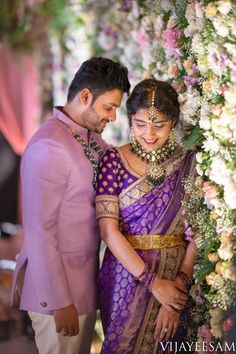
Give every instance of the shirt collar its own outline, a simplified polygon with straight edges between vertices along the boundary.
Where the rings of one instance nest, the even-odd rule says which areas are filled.
[[[88,136],[88,133],[90,133],[87,128],[85,128],[81,126],[68,117],[63,111],[63,107],[61,106],[57,106],[53,108],[53,116],[63,122],[72,129],[73,132],[76,132],[80,134],[81,135]]]

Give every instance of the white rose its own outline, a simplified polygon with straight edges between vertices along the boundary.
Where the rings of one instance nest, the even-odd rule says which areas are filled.
[[[218,248],[218,253],[221,259],[226,260],[224,261],[232,259],[233,255],[234,255],[233,250],[233,248],[231,244],[227,244],[229,245],[221,245],[219,249]]]
[[[196,168],[198,175],[203,176],[203,171],[200,164],[198,164],[197,163]]]
[[[185,16],[189,24],[192,20],[196,19],[195,18],[195,12],[194,5],[191,3],[189,3],[186,8],[186,11]]]
[[[235,21],[231,21],[229,24],[231,30],[231,34],[234,36],[236,36],[236,21],[234,20]]]
[[[232,4],[230,0],[223,0],[218,2],[218,10],[221,14],[226,15],[230,12],[232,8]]]
[[[224,188],[224,198],[226,203],[229,207],[231,209],[236,209],[236,183],[231,180],[231,182],[226,184]]]
[[[236,45],[231,43],[225,43],[224,46],[230,54],[235,55],[236,55]]]
[[[223,139],[225,140],[227,139],[231,140],[232,138],[232,131],[227,123],[226,118],[225,121],[222,121],[218,119],[212,119],[211,123],[212,129],[212,130],[218,137]]]
[[[201,118],[199,122],[199,126],[203,129],[205,130],[209,130],[211,127],[211,123],[210,119],[205,117],[206,118]]]
[[[202,158],[203,154],[200,152],[199,151],[196,155],[196,160],[200,165],[203,161],[203,156]]]
[[[230,125],[230,123],[234,121],[235,115],[235,114],[232,110],[232,109],[227,107],[223,107],[222,110],[221,117],[220,121],[223,126]],[[234,96],[230,97],[233,98],[233,97]],[[235,101],[235,96],[234,99]]]
[[[230,179],[231,172],[227,167],[225,162],[222,158],[218,156],[214,156],[212,159],[211,168],[210,179],[220,185],[225,185]]]
[[[221,147],[218,139],[213,138],[213,136],[209,134],[206,134],[206,138],[203,144],[203,147],[206,152],[210,152],[212,156],[212,152],[214,154],[220,151],[221,149]]]
[[[229,28],[227,24],[223,19],[219,18],[215,18],[213,21],[213,25],[215,28],[218,35],[222,37],[227,37],[229,34]]]
[[[236,93],[236,87],[233,88],[229,89],[227,89],[224,94],[224,95],[228,105],[231,106],[236,106],[236,99],[235,101]],[[235,115],[231,110],[230,115],[230,119],[232,119],[236,116]]]
[[[198,55],[204,54],[205,52],[205,48],[202,42],[201,35],[198,33],[197,33],[193,35],[192,40],[192,48],[193,52],[197,54]]]

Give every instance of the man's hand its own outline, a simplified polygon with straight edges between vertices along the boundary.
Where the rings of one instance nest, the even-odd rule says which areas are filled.
[[[78,334],[79,332],[79,325],[78,314],[77,310],[73,304],[70,305],[64,308],[53,311],[53,315],[56,327],[56,332],[61,334],[64,336],[74,336]]]

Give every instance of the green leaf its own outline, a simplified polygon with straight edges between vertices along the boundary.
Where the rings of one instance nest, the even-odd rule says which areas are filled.
[[[183,144],[186,149],[188,149],[192,150],[197,147],[201,146],[204,139],[203,132],[204,134],[204,130],[197,125],[195,127],[194,125],[190,132],[187,132],[183,139]]]
[[[196,274],[196,279],[198,283],[200,283],[204,281],[207,275],[208,275],[215,270],[215,265],[207,260],[200,265],[200,266],[198,270],[198,274]]]

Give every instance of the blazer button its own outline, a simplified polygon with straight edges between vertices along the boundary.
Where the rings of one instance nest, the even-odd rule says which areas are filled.
[[[47,303],[45,302],[40,302],[40,305],[43,307],[47,307]]]

